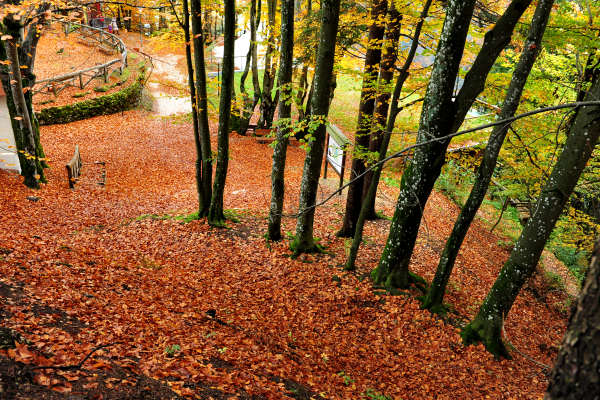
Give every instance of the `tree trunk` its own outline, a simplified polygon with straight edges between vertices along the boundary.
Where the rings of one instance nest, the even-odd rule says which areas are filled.
[[[477,177],[470,194],[464,205],[444,248],[435,276],[423,303],[423,307],[436,312],[444,312],[443,301],[446,287],[457,256],[464,239],[473,220],[485,196],[494,171],[499,153],[510,125],[497,125],[491,134],[480,165],[477,172]],[[513,74],[498,120],[503,120],[514,116],[519,104],[524,86],[539,52],[543,35],[555,0],[540,0],[533,17],[529,34],[524,46],[523,52]]]
[[[7,33],[13,38],[3,41],[6,58],[9,62],[10,79],[6,86],[7,104],[9,108],[17,150],[25,185],[31,188],[39,189],[43,172],[38,155],[38,147],[36,144],[36,132],[34,132],[34,125],[32,121],[33,115],[31,108],[31,96],[26,96],[23,89],[24,85],[19,57],[19,51],[17,45],[20,34],[18,29],[9,29]],[[32,85],[34,81],[25,83]]]
[[[303,252],[311,252],[319,249],[313,238],[313,227],[317,190],[324,150],[326,119],[328,114],[334,59],[340,7],[340,0],[322,0],[322,12],[319,44],[315,70],[314,87],[311,103],[311,118],[319,124],[312,136],[304,166],[301,188],[299,207],[299,215],[296,228],[296,237],[290,246],[296,255]]]
[[[419,19],[415,27],[412,44],[404,64],[397,79],[390,104],[390,110],[387,121],[379,154],[378,161],[381,162],[386,156],[390,140],[395,124],[396,118],[401,109],[398,104],[403,85],[408,76],[408,71],[411,65],[417,50],[422,26],[430,8],[432,0],[427,0],[424,6]],[[364,198],[356,225],[355,232],[347,261],[345,265],[346,270],[355,270],[355,262],[360,244],[362,241],[363,228],[369,212],[369,205],[375,201],[378,184],[383,166],[382,165],[374,169],[371,183]]]
[[[407,287],[410,283],[410,276],[408,272],[408,264],[405,260],[410,259],[420,223],[423,208],[443,164],[447,143],[434,143],[416,149],[413,160],[404,171],[401,183],[401,189],[386,245],[383,251],[378,267],[372,271],[372,277],[375,283],[387,287]],[[475,2],[474,0],[462,1],[455,0],[449,2],[448,9],[422,111],[418,139],[418,143],[433,137],[444,136],[454,114],[455,105],[452,100],[455,79],[457,75]]]
[[[193,42],[194,47],[195,83],[195,98],[193,114],[197,114],[197,126],[194,137],[198,156],[196,163],[196,176],[199,195],[199,218],[207,216],[212,194],[212,156],[210,138],[210,131],[208,119],[207,90],[207,85],[205,61],[204,56],[204,46],[205,34],[202,28],[202,13],[200,0],[191,0]],[[193,87],[193,81],[190,82]]]
[[[293,58],[294,32],[294,0],[282,0],[281,9],[281,50],[279,74],[278,79],[281,95],[279,102],[279,120],[283,123],[278,126],[273,158],[272,175],[272,188],[268,229],[268,239],[276,241],[281,240],[281,222],[285,189],[284,184],[284,175],[287,149],[289,138],[291,122],[292,86]]]
[[[277,102],[272,92],[275,84],[275,76],[277,69],[277,63],[273,57],[276,50],[276,16],[277,0],[267,0],[268,16],[268,22],[267,49],[265,55],[265,62],[263,76],[263,85],[260,106],[260,116],[257,126],[261,128],[271,128]]]
[[[250,5],[250,14],[249,18],[250,26],[250,46],[246,58],[246,62],[244,70],[240,79],[240,84],[241,102],[239,112],[239,116],[236,117],[238,121],[235,130],[241,135],[246,135],[249,123],[259,98],[256,93],[251,100],[245,87],[245,82],[250,71],[251,65],[256,65],[256,74],[258,74],[257,69],[257,63],[252,61],[254,56],[256,55],[256,32],[259,19],[257,16],[256,8],[256,0],[251,0]],[[255,70],[253,67],[253,74]]]
[[[225,222],[225,217],[223,211],[223,198],[228,165],[229,151],[229,127],[231,112],[231,97],[234,80],[234,51],[235,29],[235,0],[224,0],[224,49],[222,79],[219,108],[218,141],[218,147],[217,162],[211,201],[208,216],[208,221],[211,226],[223,226]]]
[[[578,109],[562,152],[549,178],[542,190],[532,214],[515,245],[508,260],[504,265],[497,279],[472,322],[463,329],[462,336],[466,344],[482,342],[488,350],[497,357],[508,357],[508,353],[501,339],[501,331],[503,322],[510,310],[522,286],[534,271],[546,243],[587,162],[591,155],[600,135],[600,107],[595,106]],[[600,68],[594,72],[593,84],[585,100],[600,99]]]
[[[358,117],[350,176],[351,181],[362,174],[365,170],[365,156],[369,146],[369,134],[372,124],[372,118],[375,106],[377,76],[381,59],[382,45],[385,30],[384,19],[387,8],[387,0],[373,0],[370,15],[371,24],[369,28],[368,45],[365,58],[362,87],[358,113]],[[342,226],[337,235],[341,237],[350,237],[354,235],[355,225],[360,211],[363,188],[363,178],[359,178],[351,183],[348,190],[345,213]]]
[[[394,70],[398,52],[398,45],[402,17],[398,12],[395,7],[391,7],[388,17],[389,19],[386,35],[386,48],[382,62],[378,86],[377,106],[373,118],[373,123],[369,145],[369,152],[373,153],[381,151],[383,137],[383,132],[387,121],[390,98],[392,90],[391,84],[394,74]],[[375,209],[375,197],[371,202],[367,204],[367,219],[374,219],[377,217]],[[373,179],[373,173],[369,173],[365,176],[363,193],[367,193]],[[365,196],[363,195],[363,201],[365,200]]]
[[[473,3],[469,1],[458,5],[455,1],[450,1],[442,34],[422,111],[417,143],[433,138],[441,138],[457,131],[477,96],[483,89],[487,76],[499,54],[510,41],[515,25],[532,0],[513,0],[491,30],[487,32],[481,49],[465,78],[464,83],[455,101],[451,98],[471,16],[473,12]],[[372,276],[376,283],[389,287],[397,286],[406,287],[410,282],[408,268],[420,225],[424,208],[445,161],[445,153],[450,140],[445,140],[417,148],[413,159],[406,168],[401,181],[401,189],[387,242],[378,267],[373,271]]]
[[[598,400],[600,391],[600,354],[598,350],[600,346],[600,242],[598,240],[576,308],[571,316],[568,327],[551,376],[545,400]]]

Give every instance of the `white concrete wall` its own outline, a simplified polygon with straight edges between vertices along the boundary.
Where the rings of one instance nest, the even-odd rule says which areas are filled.
[[[15,170],[21,172],[19,160],[17,154],[16,146],[9,113],[6,101],[6,97],[0,89],[0,169],[4,169]]]

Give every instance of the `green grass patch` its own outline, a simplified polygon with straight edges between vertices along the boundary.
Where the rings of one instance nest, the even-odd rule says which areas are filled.
[[[92,92],[88,90],[89,91],[79,92],[72,95],[73,98],[79,98],[84,97]]]

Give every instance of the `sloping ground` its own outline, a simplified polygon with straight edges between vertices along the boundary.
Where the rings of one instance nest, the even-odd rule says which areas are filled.
[[[318,394],[324,398],[345,399],[368,398],[378,392],[397,399],[475,399],[482,398],[539,399],[547,385],[543,369],[515,352],[515,359],[496,362],[481,346],[464,348],[456,327],[420,310],[414,294],[391,296],[374,291],[365,275],[376,265],[390,223],[382,219],[368,225],[356,275],[343,272],[340,268],[345,256],[345,241],[334,236],[342,218],[343,205],[339,198],[318,209],[315,230],[330,253],[290,260],[287,243],[267,244],[264,239],[270,182],[271,149],[247,137],[232,135],[230,165],[225,198],[227,208],[236,208],[242,219],[227,229],[211,229],[202,221],[183,222],[163,215],[190,213],[195,207],[194,147],[190,124],[175,125],[141,110],[42,129],[42,139],[53,168],[48,171],[49,185],[34,193],[19,184],[20,179],[0,171],[0,284],[19,289],[24,300],[16,301],[5,295],[0,298],[2,326],[16,330],[31,342],[14,350],[0,350],[0,356],[28,363],[51,365],[77,364],[97,345],[112,344],[93,354],[80,371],[33,370],[33,381],[79,397],[91,396],[115,365],[135,373],[136,379],[112,373],[111,387],[137,385],[141,375],[166,382],[175,392],[200,398],[226,398],[225,392],[244,398],[309,398]],[[536,280],[522,292],[506,322],[506,334],[519,350],[540,362],[551,365],[566,325],[560,296]],[[508,254],[496,244],[500,239],[475,222],[460,255],[447,300],[456,307],[453,322],[473,316]],[[437,193],[426,206],[426,218],[411,267],[430,281],[440,252],[457,214],[457,207]],[[288,155],[286,213],[296,209],[304,152],[292,147]],[[76,143],[80,145],[85,164],[82,180],[74,192],[68,189],[63,165],[70,157]],[[106,161],[106,187],[95,185],[101,170],[92,161]],[[146,397],[140,392],[123,398],[166,398],[159,394]],[[285,218],[285,230],[294,232],[294,219]],[[387,216],[393,212],[390,202],[383,202]],[[385,187],[386,197],[395,198],[393,189]],[[323,195],[331,190],[329,185],[322,185]],[[39,202],[26,199],[38,195]]]
[[[79,38],[77,34],[64,35],[63,24],[56,23],[45,28],[39,42],[36,53],[35,73],[38,81],[74,72],[105,63],[121,56],[116,52],[107,52],[94,43],[85,42]],[[114,72],[109,76],[107,84],[101,77],[93,80],[84,89],[80,89],[78,85],[65,87],[56,97],[50,88],[34,95],[33,101],[36,111],[46,108],[66,105],[91,99],[113,93],[135,82],[137,75],[136,65],[144,60],[142,56],[129,54],[129,69],[133,72],[123,77]],[[101,92],[93,89],[100,86],[106,86]],[[84,80],[84,85],[88,80],[87,76]]]

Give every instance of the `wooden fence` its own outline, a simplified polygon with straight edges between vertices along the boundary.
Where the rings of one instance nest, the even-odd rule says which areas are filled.
[[[79,39],[89,44],[95,45],[100,49],[106,51],[114,51],[117,57],[105,63],[97,65],[69,73],[37,81],[33,87],[33,94],[39,93],[42,94],[52,93],[56,96],[63,90],[68,87],[76,87],[83,89],[96,78],[102,77],[105,83],[108,83],[108,78],[113,71],[117,69],[122,73],[123,68],[127,66],[127,48],[121,39],[115,35],[107,32],[102,29],[76,23],[59,20],[58,22],[64,25],[66,34],[75,34],[79,35]]]

